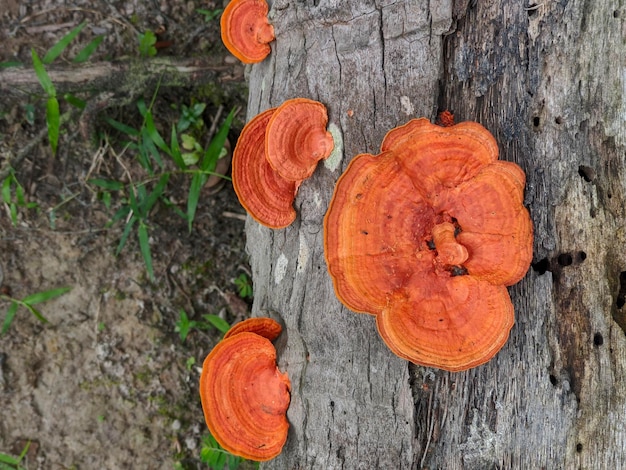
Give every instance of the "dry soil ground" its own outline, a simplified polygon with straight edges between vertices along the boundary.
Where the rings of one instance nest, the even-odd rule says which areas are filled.
[[[106,226],[127,195],[124,190],[112,192],[110,209],[106,207],[97,188],[87,182],[90,177],[124,182],[150,180],[131,148],[124,150],[125,137],[103,122],[107,115],[137,128],[142,124],[133,98],[126,106],[105,106],[95,117],[95,134],[85,141],[76,117],[62,127],[58,153],[53,157],[45,137],[15,168],[15,175],[33,208],[18,205],[16,224],[10,218],[10,205],[0,201],[0,285],[4,294],[17,298],[63,286],[72,287],[70,292],[38,306],[50,322],[44,325],[26,310],[20,308],[8,332],[0,338],[0,453],[17,454],[30,442],[24,466],[30,469],[172,469],[177,461],[185,468],[203,468],[198,458],[205,427],[198,396],[199,365],[218,339],[216,330],[192,330],[183,344],[175,329],[181,308],[195,321],[205,314],[219,314],[231,324],[247,316],[249,299],[241,299],[233,280],[246,272],[243,213],[228,181],[219,192],[214,188],[203,190],[192,233],[174,208],[159,201],[147,217],[156,280],[150,283],[134,231],[119,256],[114,255],[124,226],[123,221]],[[41,56],[64,35],[85,20],[88,25],[53,66],[70,68],[80,75],[82,65],[71,65],[71,58],[97,34],[105,37],[90,62],[133,61],[139,57],[138,35],[148,30],[159,32],[158,57],[210,59],[221,70],[221,80],[201,88],[159,88],[153,110],[159,127],[165,136],[179,117],[182,104],[207,103],[203,117],[209,129],[235,105],[245,106],[246,97],[241,93],[244,70],[232,61],[219,41],[217,20],[207,21],[197,10],[222,8],[222,1],[1,0],[0,5],[0,62],[17,61],[31,68],[31,47]],[[25,92],[20,100],[0,98],[0,170],[45,128],[45,99]],[[164,193],[174,205],[184,212],[189,184],[188,175],[175,175]],[[234,140],[246,114],[241,110],[229,139]],[[0,299],[0,323],[10,304]],[[148,103],[156,89],[145,89],[143,96]],[[88,103],[93,94],[80,94]],[[62,112],[70,107],[61,99]]]

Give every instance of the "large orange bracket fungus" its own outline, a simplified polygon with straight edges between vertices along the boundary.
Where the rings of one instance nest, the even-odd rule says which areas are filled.
[[[290,382],[287,375],[280,372],[276,364],[276,351],[271,341],[280,334],[281,328],[277,322],[268,318],[253,318],[235,325],[215,347],[205,359],[200,380],[200,394],[206,423],[212,435],[222,447],[233,454],[255,461],[267,461],[279,455],[286,441],[289,426],[286,416],[290,401]]]
[[[319,160],[327,158],[333,149],[333,137],[326,129],[328,120],[326,108],[322,103],[304,98],[296,98],[284,102],[281,106],[264,111],[249,121],[243,129],[233,152],[232,167],[233,186],[241,204],[256,221],[270,228],[283,228],[295,221],[296,213],[292,205],[301,182],[312,174]]]
[[[532,225],[528,211],[523,205],[524,173],[516,164],[498,160],[498,146],[492,135],[478,123],[466,122],[446,127],[437,126],[422,117],[389,132],[383,141],[380,155],[363,154],[354,158],[338,181],[324,224],[325,256],[337,296],[344,305],[355,311],[375,315],[380,336],[394,353],[414,363],[454,371],[464,370],[482,364],[494,356],[505,343],[514,322],[513,307],[506,287],[518,282],[528,270],[532,256]]]
[[[271,51],[269,43],[275,39],[274,28],[269,22],[267,16],[269,9],[266,0],[232,0],[223,11],[220,23],[222,40],[227,49],[236,57],[244,63],[254,63],[261,62]]]

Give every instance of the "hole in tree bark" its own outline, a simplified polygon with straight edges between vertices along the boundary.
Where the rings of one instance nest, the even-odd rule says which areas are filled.
[[[579,442],[576,446],[576,452],[581,453],[583,449],[583,445],[580,443]]]
[[[541,275],[545,274],[545,272],[550,270],[550,264],[548,258],[544,258],[531,265],[534,271]]]
[[[581,263],[585,261],[587,256],[585,252],[583,251],[581,251],[577,253],[576,257],[578,262]]]
[[[595,333],[594,336],[593,341],[594,345],[598,347],[603,345],[603,338],[602,334],[598,333]]]
[[[533,119],[533,126],[535,127],[539,127],[540,123],[540,117],[536,116]]]
[[[549,375],[549,379],[552,385],[555,386],[558,384],[558,380],[555,375],[551,374]]]
[[[557,260],[558,264],[561,266],[569,266],[573,263],[573,259],[570,253],[563,253],[558,255]]]
[[[594,180],[596,176],[596,173],[594,169],[590,167],[582,165],[580,165],[578,169],[578,173],[586,182],[590,182]]]

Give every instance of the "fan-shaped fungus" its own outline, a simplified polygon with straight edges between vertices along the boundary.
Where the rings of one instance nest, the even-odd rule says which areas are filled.
[[[232,164],[232,176],[233,186],[241,204],[252,217],[260,223],[271,228],[282,228],[291,224],[296,217],[296,213],[292,206],[300,182],[287,181],[274,171],[265,157],[265,137],[267,125],[275,109],[269,109],[253,118],[242,130],[233,153]]]
[[[296,98],[286,101],[276,109],[268,124],[265,142],[266,157],[276,172],[288,181],[300,181],[310,177],[319,161],[328,157],[332,151],[334,145],[332,135],[326,129],[328,119],[326,107],[322,103],[304,98]]]
[[[224,336],[224,339],[243,332],[251,332],[273,341],[279,336],[282,331],[282,328],[278,322],[270,318],[262,317],[253,317],[255,318],[250,318],[233,325]]]
[[[387,133],[378,156],[366,154],[355,157],[337,183],[324,224],[325,256],[338,298],[352,310],[375,315],[379,332],[386,343],[396,354],[415,363],[455,371],[468,369],[488,361],[505,344],[514,321],[513,308],[506,287],[519,281],[527,271],[532,257],[532,226],[528,212],[523,205],[524,173],[515,163],[498,161],[497,143],[488,131],[477,123],[467,122],[443,128],[432,124],[427,119],[416,119]]]
[[[241,204],[253,218],[263,225],[272,228],[283,228],[291,224],[297,215],[292,205],[301,181],[312,174],[319,160],[329,156],[333,148],[333,139],[331,134],[326,131],[327,117],[326,107],[321,103],[303,98],[296,98],[285,102],[280,107],[267,110],[253,118],[243,129],[233,153],[232,166],[232,175],[233,185]]]
[[[221,35],[224,44],[231,53],[244,63],[254,63],[261,62],[271,51],[269,43],[275,39],[274,29],[267,19],[269,9],[266,0],[232,0],[223,11],[221,19]]]
[[[251,322],[223,339],[205,359],[200,380],[200,394],[206,423],[212,435],[223,448],[234,454],[251,460],[264,461],[276,457],[281,451],[286,440],[289,426],[286,415],[290,400],[290,382],[286,374],[281,373],[276,366],[276,350],[268,338],[245,329],[251,326],[253,330],[262,325],[261,332],[267,332],[268,322],[258,323]],[[276,324],[269,329],[276,329],[280,325]]]

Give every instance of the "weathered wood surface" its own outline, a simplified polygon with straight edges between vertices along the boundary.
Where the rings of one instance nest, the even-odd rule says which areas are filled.
[[[624,0],[562,0],[529,4],[515,0],[442,1],[398,1],[274,0],[270,14],[278,36],[269,59],[251,69],[249,117],[296,95],[320,100],[327,105],[341,160],[330,159],[302,186],[295,205],[300,216],[291,227],[274,232],[249,220],[246,230],[255,286],[254,314],[279,316],[287,328],[279,345],[280,367],[287,370],[293,382],[289,438],[282,455],[265,466],[278,469],[390,468],[471,469],[496,468],[626,468],[626,306],[626,29]],[[385,132],[415,116],[435,117],[438,109],[451,109],[459,120],[476,120],[489,128],[499,141],[502,159],[518,162],[527,173],[526,201],[535,225],[534,265],[523,281],[510,289],[517,320],[508,343],[493,361],[467,372],[451,373],[410,365],[394,356],[379,339],[373,318],[349,312],[336,300],[323,258],[322,223],[335,181],[352,157],[363,152],[377,152]]]

